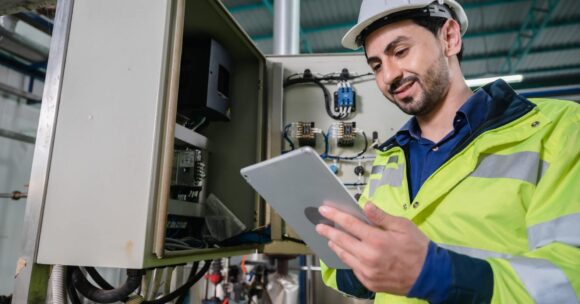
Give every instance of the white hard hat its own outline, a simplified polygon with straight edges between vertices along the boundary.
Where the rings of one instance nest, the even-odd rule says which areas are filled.
[[[361,47],[360,42],[358,38],[364,30],[376,21],[383,19],[386,21],[388,17],[396,13],[412,10],[418,10],[424,8],[425,17],[441,17],[452,18],[445,8],[440,9],[443,4],[446,4],[454,13],[460,25],[462,36],[466,32],[468,25],[467,17],[464,10],[458,2],[454,0],[363,0],[361,6],[357,24],[346,33],[342,40],[342,46],[355,50]]]

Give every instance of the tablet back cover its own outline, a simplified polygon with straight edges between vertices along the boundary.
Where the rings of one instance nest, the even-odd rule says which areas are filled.
[[[248,182],[300,236],[309,247],[330,267],[338,269],[344,269],[348,268],[328,246],[328,241],[315,232],[315,224],[322,223],[334,225],[318,213],[318,206],[327,205],[337,208],[355,216],[363,221],[368,222],[356,201],[313,149],[305,147],[242,169],[241,173]]]

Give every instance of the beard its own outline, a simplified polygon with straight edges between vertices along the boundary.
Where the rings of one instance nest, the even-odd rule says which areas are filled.
[[[443,101],[450,85],[449,74],[449,70],[442,55],[428,69],[422,79],[417,76],[410,76],[393,81],[388,92],[394,97],[394,93],[400,86],[413,81],[422,88],[417,98],[410,96],[406,97],[401,100],[397,100],[393,97],[392,98],[386,97],[406,114],[417,116],[422,116],[428,114]]]

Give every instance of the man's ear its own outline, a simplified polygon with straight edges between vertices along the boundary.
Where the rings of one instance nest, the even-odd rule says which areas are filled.
[[[457,21],[452,19],[448,19],[445,23],[440,30],[440,37],[444,51],[446,57],[450,57],[458,54],[461,50],[462,42],[460,26]]]

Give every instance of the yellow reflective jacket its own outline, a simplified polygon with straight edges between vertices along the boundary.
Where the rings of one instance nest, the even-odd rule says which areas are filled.
[[[380,147],[368,183],[359,202],[361,204],[371,201],[388,213],[410,219],[437,245],[452,251],[488,261],[493,271],[493,288],[492,303],[579,303],[580,293],[580,106],[572,102],[547,99],[526,99],[514,93],[508,85],[500,81],[482,88],[493,98],[491,113],[481,127],[467,141],[460,145],[448,160],[425,181],[414,200],[410,201],[405,153],[393,138]],[[377,292],[374,303],[420,303],[423,301]],[[322,280],[332,288],[339,289],[336,280],[336,271],[322,264]]]

